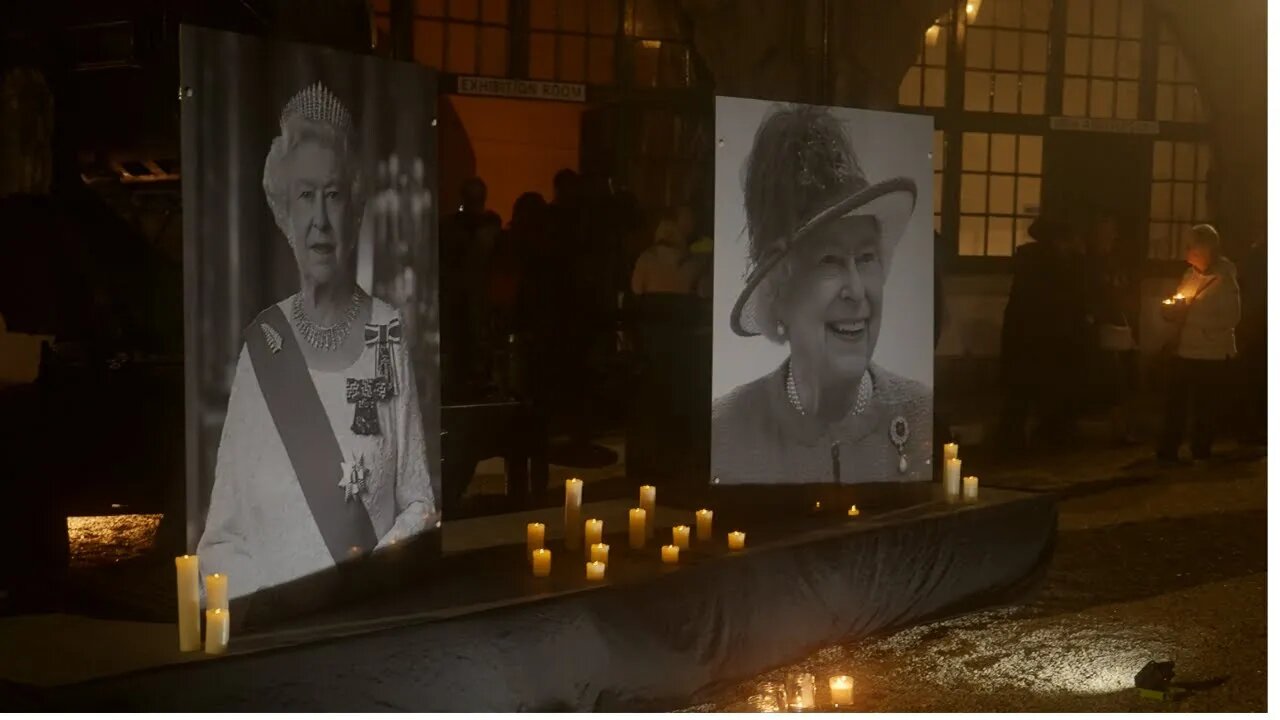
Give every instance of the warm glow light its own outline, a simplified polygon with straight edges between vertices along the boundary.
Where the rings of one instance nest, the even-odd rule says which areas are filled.
[[[936,46],[940,36],[941,28],[938,24],[934,24],[927,29],[925,33],[925,43],[928,47],[932,47]]]
[[[853,680],[851,676],[844,675],[840,676],[833,676],[829,678],[829,686],[831,694],[831,701],[833,705],[842,706],[848,705],[852,703]]]
[[[966,16],[969,22],[974,22],[979,13],[981,8],[982,0],[969,0],[966,5]]]
[[[848,517],[856,517],[860,515],[860,512],[856,505],[851,505],[848,511]]]
[[[660,49],[662,46],[662,42],[659,40],[641,40],[640,43],[642,48],[649,49]]]
[[[144,555],[154,547],[157,533],[163,514],[122,514],[99,516],[72,516],[67,518],[67,535],[72,565],[80,567],[111,564]]]

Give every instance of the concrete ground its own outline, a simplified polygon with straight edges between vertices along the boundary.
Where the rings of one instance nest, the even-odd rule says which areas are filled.
[[[776,692],[790,672],[811,672],[817,678],[819,703],[826,703],[828,676],[851,675],[855,683],[855,711],[892,712],[931,711],[1265,711],[1266,706],[1266,462],[1260,452],[1226,446],[1227,458],[1207,465],[1165,468],[1148,461],[1150,447],[1083,447],[1031,462],[972,461],[964,470],[986,476],[983,482],[1057,493],[1061,497],[1059,541],[1046,583],[1023,603],[942,620],[815,651],[807,658],[707,696],[691,711],[775,711]],[[1138,698],[1132,677],[1152,659],[1176,661],[1176,681],[1191,691],[1181,702],[1160,702]]]

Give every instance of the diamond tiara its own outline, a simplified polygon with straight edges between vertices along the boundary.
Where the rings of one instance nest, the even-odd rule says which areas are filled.
[[[347,132],[351,126],[351,115],[339,99],[327,88],[318,81],[294,95],[281,112],[280,123],[282,130],[290,120],[297,117],[329,125],[341,132]]]

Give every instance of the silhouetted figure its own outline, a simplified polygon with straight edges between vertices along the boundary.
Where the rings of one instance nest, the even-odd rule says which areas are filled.
[[[1089,379],[1087,392],[1091,409],[1110,411],[1115,440],[1126,443],[1135,442],[1132,404],[1138,383],[1138,363],[1136,337],[1133,323],[1139,312],[1132,264],[1126,261],[1122,248],[1119,223],[1114,216],[1104,214],[1099,217],[1090,234],[1085,270],[1086,293],[1088,313],[1093,329],[1089,344]]]
[[[1191,235],[1186,257],[1188,265],[1177,291],[1183,299],[1162,306],[1171,331],[1167,345],[1171,360],[1163,429],[1156,458],[1176,463],[1188,416],[1191,420],[1191,451],[1194,460],[1205,460],[1210,457],[1228,388],[1227,364],[1236,354],[1235,328],[1241,318],[1241,298],[1234,263],[1222,256],[1219,236],[1211,225],[1198,225],[1188,231]]]
[[[471,178],[463,183],[461,208],[445,220],[441,233],[440,256],[440,287],[443,391],[447,402],[474,397],[487,380],[481,353],[488,323],[488,266],[494,240],[502,228],[499,216],[486,208],[487,188],[480,178]]]
[[[1072,434],[1074,397],[1080,378],[1079,367],[1085,336],[1084,289],[1071,227],[1064,222],[1041,218],[1033,223],[1028,232],[1035,241],[1018,248],[1014,255],[1012,283],[1002,329],[1001,377],[1006,390],[999,431],[1003,448],[1014,450],[1024,449],[1027,439],[1027,421],[1033,413],[1038,420],[1034,435],[1056,442]]]

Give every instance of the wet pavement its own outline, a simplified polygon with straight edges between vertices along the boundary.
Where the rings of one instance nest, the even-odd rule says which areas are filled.
[[[1021,485],[1061,493],[1059,543],[1046,581],[1022,603],[924,624],[817,651],[800,662],[707,695],[691,711],[777,711],[777,692],[790,672],[811,672],[817,680],[817,703],[828,703],[827,677],[846,674],[854,678],[854,711],[902,712],[919,711],[1264,711],[1266,705],[1266,460],[1246,451],[1232,451],[1228,460],[1170,469],[1150,464],[1142,447],[1126,452],[1079,452],[1058,457],[1047,472],[1019,474],[1011,465],[991,474],[993,479],[1023,477]],[[1139,698],[1132,678],[1148,660],[1175,660],[1176,682],[1190,691],[1180,702],[1162,702]]]

